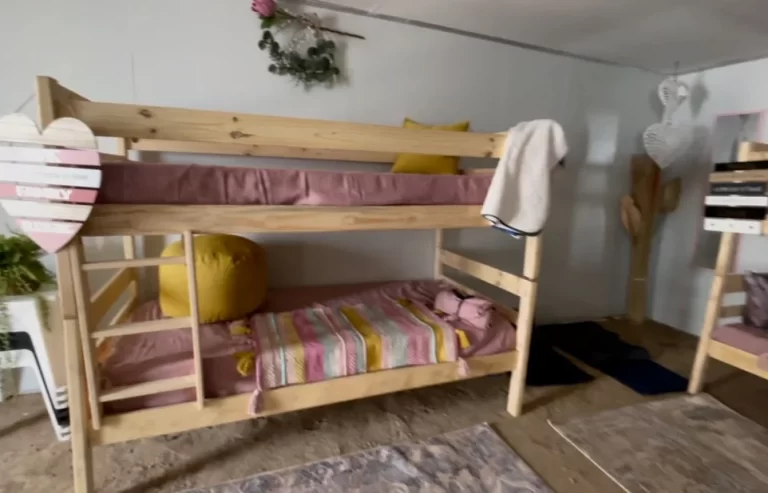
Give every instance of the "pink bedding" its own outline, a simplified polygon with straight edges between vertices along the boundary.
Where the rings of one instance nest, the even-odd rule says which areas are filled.
[[[282,169],[265,169],[238,167],[130,163],[111,163],[102,167],[103,179],[97,202],[111,204],[134,204],[273,205],[379,206],[388,205],[423,205],[480,204],[484,201],[492,176],[491,174],[459,175],[434,175]]]
[[[763,369],[768,371],[768,331],[749,326],[742,323],[735,323],[721,326],[716,328],[713,333],[713,339],[759,357],[758,362],[758,366]]]
[[[103,359],[101,373],[106,387],[128,385],[193,373],[191,333],[188,329],[125,336],[115,339],[108,357]],[[271,293],[263,310],[274,312],[291,310],[319,303],[325,306],[363,302],[368,294],[385,292],[389,296],[407,298],[431,305],[439,291],[447,286],[435,281],[409,281],[378,284],[294,288]],[[201,326],[201,343],[203,351],[204,382],[208,398],[252,392],[255,388],[254,376],[243,377],[236,371],[235,354],[252,348],[241,338],[231,335],[226,322]],[[461,358],[499,353],[514,348],[515,334],[514,326],[506,321],[501,321],[484,330],[474,328],[458,322],[450,322],[455,328],[465,330],[471,346],[458,351]],[[110,403],[106,407],[107,412],[126,411],[194,400],[194,389],[189,389]],[[155,300],[142,306],[133,314],[133,320],[138,321],[161,318],[159,304]]]

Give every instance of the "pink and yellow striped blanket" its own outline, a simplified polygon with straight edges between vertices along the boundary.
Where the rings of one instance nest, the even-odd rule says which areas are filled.
[[[318,381],[368,372],[410,366],[456,361],[458,356],[457,337],[454,328],[418,301],[375,296],[360,303],[308,308],[286,312],[255,315],[250,322],[250,336],[255,347],[252,356],[257,388],[248,410],[255,413],[260,410],[260,395],[262,390],[284,386]]]

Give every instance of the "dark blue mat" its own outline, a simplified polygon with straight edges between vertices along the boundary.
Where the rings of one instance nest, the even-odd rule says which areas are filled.
[[[593,379],[554,350],[555,348],[610,376],[626,386],[643,395],[654,395],[684,391],[687,386],[687,379],[653,361],[646,349],[622,341],[618,335],[593,322],[579,322],[569,324],[547,325],[534,328],[531,357],[527,382],[531,385],[558,385],[584,382]]]

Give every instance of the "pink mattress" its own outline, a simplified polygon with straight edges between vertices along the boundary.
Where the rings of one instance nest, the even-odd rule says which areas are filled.
[[[126,336],[115,338],[108,357],[102,358],[101,375],[107,386],[129,385],[193,373],[191,330],[178,330]],[[391,296],[404,297],[430,305],[439,291],[448,287],[436,281],[410,281],[402,282],[295,288],[271,293],[262,311],[277,312],[292,310],[320,303],[328,305],[359,300],[361,293],[372,290],[384,291]],[[206,324],[201,327],[201,343],[203,350],[204,381],[207,397],[218,397],[251,392],[256,388],[254,376],[242,377],[236,370],[234,353],[251,349],[242,339],[231,335],[226,323]],[[460,350],[460,358],[493,354],[513,349],[515,342],[515,330],[513,325],[505,321],[494,325],[491,329],[479,330],[455,321],[452,326],[467,332],[471,347]],[[121,412],[194,400],[194,388],[109,403],[104,409],[108,412]],[[134,314],[133,320],[138,321],[161,318],[159,304],[154,301],[141,306]]]
[[[433,175],[282,169],[265,169],[238,167],[133,163],[111,163],[103,166],[103,181],[97,202],[111,204],[293,205],[357,206],[482,204],[492,178],[492,174],[458,175]]]
[[[764,355],[768,355],[768,331],[756,328],[740,323],[722,325],[713,331],[713,339],[723,343],[727,345],[758,356]]]

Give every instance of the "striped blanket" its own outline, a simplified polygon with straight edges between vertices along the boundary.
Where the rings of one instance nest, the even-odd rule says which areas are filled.
[[[251,320],[250,334],[255,348],[253,364],[257,387],[248,410],[254,413],[260,410],[260,395],[262,390],[289,385],[307,383],[368,372],[415,365],[424,365],[457,360],[458,350],[455,329],[418,301],[379,296],[361,303],[310,308],[280,313],[268,313],[255,316]]]

